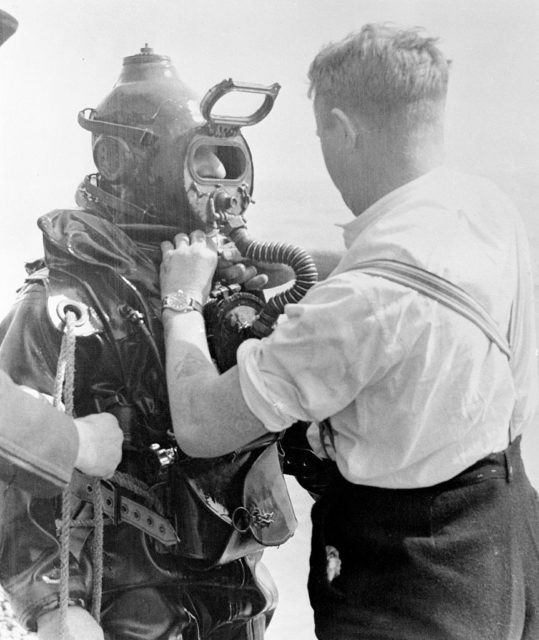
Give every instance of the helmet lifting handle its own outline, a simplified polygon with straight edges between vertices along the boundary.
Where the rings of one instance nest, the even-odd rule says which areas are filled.
[[[251,83],[234,82],[231,78],[222,81],[210,89],[203,98],[200,104],[200,111],[205,120],[213,124],[231,125],[237,127],[248,126],[256,124],[265,118],[271,110],[281,87],[277,82],[267,86]],[[251,114],[246,116],[235,116],[213,115],[211,112],[216,103],[225,95],[231,92],[253,93],[265,95],[262,105],[255,111]]]

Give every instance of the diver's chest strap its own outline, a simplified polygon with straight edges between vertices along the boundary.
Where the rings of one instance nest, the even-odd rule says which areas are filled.
[[[391,259],[376,259],[357,264],[353,267],[369,275],[380,277],[413,289],[435,300],[463,316],[476,325],[486,336],[493,343],[510,359],[512,353],[511,346],[496,322],[481,304],[460,287],[445,279],[419,267]]]

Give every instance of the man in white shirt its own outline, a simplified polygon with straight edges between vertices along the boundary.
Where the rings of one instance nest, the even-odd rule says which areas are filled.
[[[368,24],[360,32],[321,50],[309,71],[318,135],[329,174],[355,218],[344,229],[347,252],[331,276],[311,289],[300,304],[288,305],[285,319],[267,339],[245,341],[238,350],[238,365],[220,376],[209,358],[201,314],[164,310],[169,391],[175,434],[184,452],[206,458],[230,452],[265,433],[285,430],[298,420],[313,421],[311,443],[334,459],[339,473],[313,508],[313,536],[309,589],[318,639],[495,640],[539,637],[539,508],[520,459],[520,435],[535,414],[537,394],[533,291],[527,241],[518,214],[505,196],[490,182],[443,168],[443,120],[449,64],[432,39],[418,31]],[[382,259],[419,267],[458,286],[482,306],[511,343],[510,358],[467,317],[408,286],[360,271],[360,263]],[[199,302],[206,301],[217,256],[201,231],[163,243],[162,295],[182,290]],[[315,426],[330,416],[329,431]]]

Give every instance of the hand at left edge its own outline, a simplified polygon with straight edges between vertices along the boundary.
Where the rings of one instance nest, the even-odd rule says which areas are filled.
[[[104,640],[104,634],[102,629],[89,612],[79,606],[70,606],[67,611],[67,615],[66,624],[69,637],[79,640]],[[61,636],[60,610],[56,609],[40,616],[37,623],[38,625],[37,638],[40,640],[58,640]]]

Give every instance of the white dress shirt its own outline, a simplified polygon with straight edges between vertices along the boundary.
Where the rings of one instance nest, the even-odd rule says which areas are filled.
[[[267,339],[245,341],[237,351],[241,390],[251,411],[273,432],[285,429],[298,419],[317,422],[331,416],[335,447],[334,456],[341,473],[351,482],[379,487],[400,488],[427,486],[449,479],[491,452],[503,450],[509,442],[509,424],[514,439],[536,413],[537,375],[532,276],[527,241],[520,217],[509,199],[489,181],[440,167],[386,195],[343,228],[347,252],[329,278],[313,287],[300,303],[286,306],[286,318]],[[424,268],[463,288],[487,309],[505,334],[511,335],[514,354],[510,361],[473,323],[441,304],[409,288],[353,269],[360,262],[380,258],[394,259]],[[317,429],[310,429],[315,450]]]

